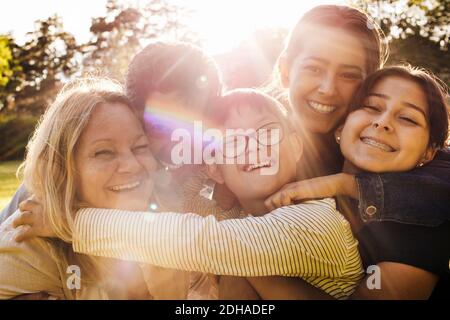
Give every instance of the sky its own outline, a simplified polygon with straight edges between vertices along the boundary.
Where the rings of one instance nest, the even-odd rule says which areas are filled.
[[[211,53],[220,53],[228,50],[255,29],[259,27],[270,26],[291,27],[302,13],[316,5],[327,3],[341,3],[345,1],[311,0],[307,1],[301,0],[261,0],[257,1],[251,0],[170,0],[192,10],[192,15],[187,21],[188,25],[205,39],[204,48]],[[66,30],[74,35],[80,43],[88,41],[90,36],[89,29],[92,17],[101,16],[106,12],[105,5],[107,0],[12,0],[3,5],[4,9],[0,11],[0,33],[11,32],[20,44],[25,40],[25,33],[34,29],[34,21],[46,18],[56,13],[61,16]],[[143,3],[147,0],[127,0],[131,2],[139,2]]]

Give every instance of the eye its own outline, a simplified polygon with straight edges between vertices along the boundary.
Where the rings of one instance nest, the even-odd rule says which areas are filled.
[[[362,79],[362,75],[360,73],[350,72],[345,72],[341,74],[341,77],[348,80],[360,80]]]
[[[405,122],[410,123],[408,124],[419,125],[417,124],[419,123],[414,120],[408,117],[402,116],[401,115],[400,119]]]
[[[374,112],[376,113],[380,112],[380,107],[373,105],[364,105],[363,108],[364,109],[370,112]]]
[[[94,155],[96,157],[110,157],[114,156],[114,152],[110,150],[104,149],[106,150],[100,150],[95,152]]]
[[[311,65],[307,65],[303,67],[303,69],[309,71],[313,73],[318,73],[322,70],[319,67]]]
[[[137,152],[145,152],[149,150],[150,150],[149,145],[150,144],[141,144],[143,145],[139,145],[133,148],[134,151]]]

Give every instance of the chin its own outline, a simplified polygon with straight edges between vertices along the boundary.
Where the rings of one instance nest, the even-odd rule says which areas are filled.
[[[357,172],[363,171],[361,172],[380,173],[391,172],[395,170],[393,170],[384,163],[380,161],[370,161],[364,160],[366,161],[354,161],[353,164]]]
[[[135,203],[137,204],[130,204],[122,205],[119,207],[115,209],[117,209],[129,211],[147,211],[148,209],[148,204],[141,204]]]

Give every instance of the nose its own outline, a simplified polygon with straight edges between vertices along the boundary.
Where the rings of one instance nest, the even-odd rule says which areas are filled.
[[[328,73],[324,75],[324,76],[321,80],[320,87],[319,85],[318,92],[323,95],[330,96],[334,95],[336,92],[336,87],[335,78],[334,74],[330,73]]]
[[[386,114],[387,115],[382,115],[374,120],[372,124],[373,127],[378,130],[382,130],[388,132],[389,132],[393,131],[393,127],[391,125],[390,116]]]
[[[139,172],[141,165],[132,152],[128,152],[123,154],[119,157],[119,162],[117,170],[118,173],[125,174],[131,174]]]

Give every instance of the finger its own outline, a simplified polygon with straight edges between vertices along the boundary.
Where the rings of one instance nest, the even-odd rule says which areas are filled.
[[[272,203],[270,198],[268,199],[266,199],[264,203],[266,208],[271,211],[273,211],[275,208]]]
[[[20,212],[20,213],[13,221],[13,228],[16,228],[23,225],[27,225],[31,226],[33,224],[34,220],[34,216],[32,212],[28,211],[23,211],[25,212]]]
[[[281,194],[282,193],[278,192],[277,193],[272,196],[271,195],[270,201],[272,209],[270,210],[273,210],[282,206],[281,201]]]
[[[287,206],[293,203],[292,202],[292,201],[288,192],[282,192],[281,197],[281,202],[282,206]]]
[[[34,200],[33,201],[33,197],[31,197],[19,203],[19,207],[20,211],[32,211],[33,209],[34,208],[40,204]]]
[[[35,237],[34,229],[31,226],[25,225],[20,228],[15,237],[15,241],[19,243],[31,238]]]

